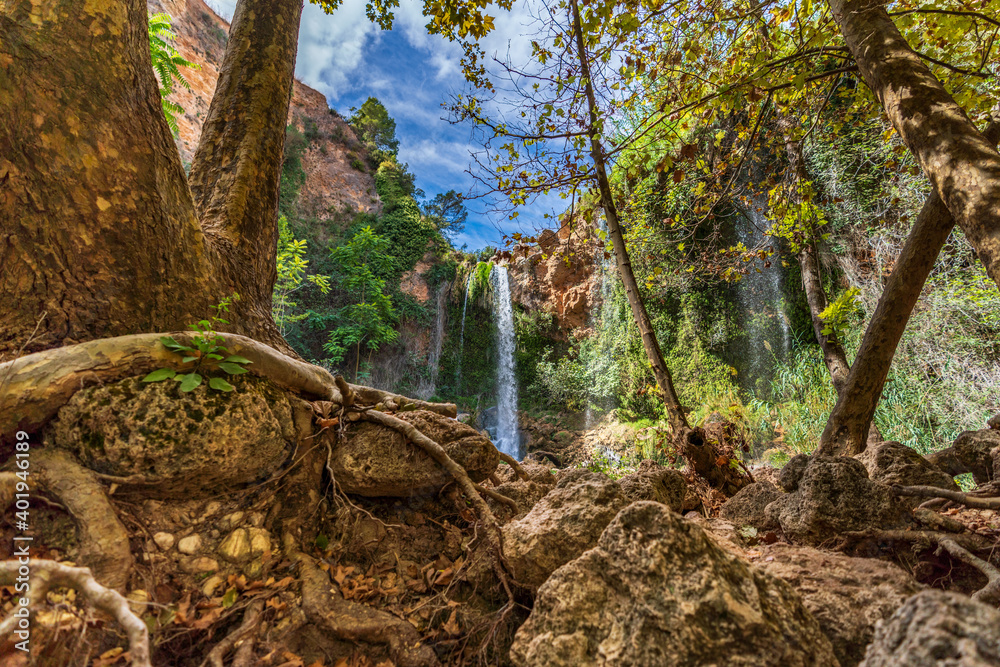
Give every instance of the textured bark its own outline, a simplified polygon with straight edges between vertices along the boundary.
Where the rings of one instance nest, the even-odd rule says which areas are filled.
[[[830,0],[829,4],[836,20],[865,80],[880,101],[891,123],[917,159],[957,224],[965,233],[991,278],[1000,285],[1000,156],[994,144],[982,135],[961,108],[904,39],[888,15],[881,0]]]
[[[26,342],[43,312],[47,314],[29,351],[95,338],[139,331],[177,328],[205,316],[210,300],[205,288],[209,281],[211,253],[198,223],[180,159],[162,112],[157,83],[151,69],[146,27],[146,3],[142,0],[97,3],[74,0],[41,3],[25,0],[0,3],[0,263],[0,356]]]
[[[919,214],[887,281],[875,311],[867,327],[854,363],[821,437],[820,452],[825,455],[855,455],[865,449],[873,419],[895,352],[916,303],[940,251],[955,225],[955,221],[937,191],[932,191]],[[992,122],[983,133],[992,144],[1000,143],[1000,122]]]
[[[270,310],[275,271],[278,183],[302,0],[240,0],[218,87],[195,162],[193,198],[162,110],[148,47],[145,0],[102,2],[9,0],[0,4],[0,221],[0,359],[24,348],[27,353],[82,341],[142,332],[180,329],[211,314],[209,307],[235,291],[242,295],[231,311],[229,330],[255,338],[294,355],[273,324]]]
[[[206,236],[220,252],[226,279],[241,298],[234,310],[234,319],[245,323],[263,343],[285,345],[271,318],[271,303],[276,274],[278,196],[286,123],[292,87],[302,0],[257,0],[238,3],[230,29],[228,45],[213,98],[191,166],[190,185]]]

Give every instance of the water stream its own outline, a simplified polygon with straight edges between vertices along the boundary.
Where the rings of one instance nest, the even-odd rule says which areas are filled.
[[[431,344],[428,356],[428,364],[431,376],[430,396],[436,394],[445,329],[446,299],[449,283],[445,282],[439,286],[436,297],[436,316],[435,327],[433,331]]]
[[[494,265],[490,275],[494,304],[494,318],[496,326],[498,347],[497,390],[497,424],[494,442],[499,450],[521,460],[517,413],[518,397],[514,358],[515,344],[513,313],[507,268]]]
[[[460,338],[458,348],[458,358],[456,366],[455,389],[455,393],[461,393],[462,389],[461,385],[462,365],[462,360],[464,352],[464,335],[467,309],[469,292],[471,288],[473,277],[475,273],[474,271],[470,273],[465,286],[460,329]]]

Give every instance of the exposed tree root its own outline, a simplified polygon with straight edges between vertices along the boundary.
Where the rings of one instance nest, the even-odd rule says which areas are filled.
[[[499,451],[500,458],[501,460],[511,466],[518,478],[524,481],[528,481],[530,478],[518,461],[508,454]]]
[[[938,543],[943,539],[952,540],[957,544],[970,551],[990,552],[996,548],[996,543],[982,536],[975,534],[967,534],[961,535],[936,531],[904,530],[874,530],[872,531],[860,531],[844,532],[837,536],[837,540],[833,548],[841,551],[862,542],[871,540],[884,541],[899,541],[923,544],[928,547],[933,543]]]
[[[474,488],[481,494],[485,495],[495,500],[512,508],[516,514],[519,509],[517,503],[512,499],[497,492],[483,486],[479,484],[473,483]]]
[[[191,365],[181,363],[182,356],[167,349],[159,342],[162,336],[171,335],[179,342],[190,344],[193,334],[189,332],[141,334],[98,340],[47,350],[16,359],[0,365],[0,375],[7,378],[0,390],[0,405],[5,406],[0,416],[0,440],[11,439],[19,428],[31,431],[46,423],[78,391],[88,386],[146,374],[158,368],[171,367],[180,369]],[[251,359],[248,370],[281,386],[311,397],[339,402],[340,397],[332,375],[322,368],[290,357],[266,345],[249,338],[233,334],[219,334],[228,352]]]
[[[88,568],[69,567],[49,560],[30,559],[30,607],[42,602],[51,588],[64,587],[73,588],[96,608],[115,618],[126,632],[129,642],[132,667],[151,667],[149,639],[147,625],[129,609],[128,601],[119,593],[98,583]],[[23,566],[16,560],[0,562],[0,583],[12,586],[19,575],[19,568]],[[11,613],[0,625],[0,639],[6,638],[18,628],[20,618]]]
[[[458,413],[456,404],[447,403],[433,403],[411,398],[366,386],[345,383],[350,389],[354,396],[354,402],[359,402],[368,405],[384,404],[386,408],[393,411],[426,410],[451,418],[456,418]]]
[[[982,509],[1000,509],[1000,498],[994,497],[979,497],[966,493],[928,486],[894,486],[892,490],[899,495],[932,498],[944,498],[964,505],[971,508]]]
[[[994,604],[1000,601],[1000,571],[990,563],[976,556],[966,549],[958,544],[952,539],[944,537],[938,537],[936,541],[939,547],[938,552],[943,549],[952,556],[975,568],[987,577],[988,581],[987,585],[973,594],[971,598]]]
[[[79,560],[94,572],[94,576],[106,586],[119,591],[124,591],[134,564],[129,544],[128,533],[111,504],[104,489],[91,472],[74,461],[70,454],[59,450],[42,449],[32,454],[33,471],[35,483],[58,497],[77,524],[79,543]]]
[[[302,584],[302,607],[307,618],[313,623],[344,641],[386,645],[394,663],[400,667],[431,667],[440,664],[431,647],[421,643],[419,634],[413,626],[403,620],[365,605],[346,600],[337,593],[332,591],[330,578],[317,567],[311,558],[299,550],[294,537],[286,532],[283,539],[286,555],[299,564]]]
[[[216,645],[209,653],[202,665],[209,664],[213,667],[224,667],[224,658],[239,642],[244,640],[255,631],[261,622],[264,605],[264,601],[259,599],[252,602],[246,610],[241,625]],[[251,647],[254,641],[250,639]]]

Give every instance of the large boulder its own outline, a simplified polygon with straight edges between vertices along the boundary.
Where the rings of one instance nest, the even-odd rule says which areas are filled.
[[[807,544],[818,544],[841,532],[894,528],[905,525],[909,518],[909,511],[888,486],[870,480],[863,464],[856,459],[845,457],[813,457],[804,466],[798,465],[800,475],[796,478],[782,474],[782,483],[785,488],[791,487],[795,490],[783,495],[767,506],[766,515],[769,521],[777,521],[785,535],[794,541]]]
[[[864,464],[871,480],[890,486],[897,485],[905,486],[922,485],[957,491],[960,490],[952,476],[933,465],[916,451],[898,442],[886,441],[869,446],[856,458]],[[904,502],[914,507],[925,499],[909,496]]]
[[[910,598],[887,620],[878,625],[874,639],[868,649],[862,667],[994,667],[1000,664],[1000,612],[985,604],[959,594],[935,590],[926,590]]]
[[[143,486],[147,496],[188,496],[206,493],[216,495],[223,489],[253,482],[276,471],[289,457],[296,435],[291,404],[287,394],[266,380],[245,376],[235,381],[236,392],[218,392],[203,384],[191,392],[180,392],[178,383],[171,381],[144,383],[137,377],[78,391],[60,411],[46,431],[46,445],[73,452],[84,465],[100,473],[123,477],[138,476],[151,483]]]
[[[345,440],[334,449],[329,464],[334,477],[345,492],[370,497],[404,497],[434,493],[453,480],[451,475],[419,447],[411,443],[401,434],[384,426],[367,422],[358,422],[351,427]],[[489,439],[468,425],[429,411],[398,412],[395,416],[410,423],[418,430],[442,446],[451,458],[464,468],[474,482],[482,482],[495,471],[499,462],[499,453]]]
[[[749,525],[761,530],[773,530],[779,527],[777,521],[767,516],[765,510],[767,506],[782,495],[782,491],[768,481],[758,481],[745,487],[723,503],[720,509],[720,516],[741,526]]]
[[[510,522],[502,527],[505,557],[516,580],[531,590],[537,589],[555,570],[595,545],[604,529],[626,503],[618,484],[601,474],[581,471],[568,474],[522,518]]]
[[[679,471],[669,468],[647,459],[641,462],[634,473],[625,476],[618,480],[624,495],[630,501],[648,500],[663,503],[677,512],[681,512],[687,489],[687,484],[683,476]]]
[[[518,667],[546,667],[712,665],[767,667],[829,666],[838,664],[829,641],[791,587],[721,549],[699,526],[655,502],[637,502],[622,510],[603,533],[596,547],[557,570],[539,590],[532,613],[516,634],[510,657]]]
[[[971,473],[977,484],[985,484],[995,479],[1000,472],[1000,437],[1000,430],[991,428],[974,431],[966,431],[961,433],[951,447],[929,455],[928,459],[932,464],[951,475]]]
[[[841,667],[853,667],[863,660],[866,646],[871,642],[878,622],[891,616],[908,598],[925,588],[895,564],[875,559],[849,557],[839,553],[822,551],[809,547],[777,543],[764,547],[758,563],[764,571],[790,584],[801,597],[806,607],[816,619],[824,633],[830,640]]]

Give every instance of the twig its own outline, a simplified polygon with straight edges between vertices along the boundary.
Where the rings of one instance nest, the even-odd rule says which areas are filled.
[[[976,497],[966,493],[928,486],[894,486],[893,490],[897,495],[933,498],[944,498],[965,505],[970,508],[985,509],[1000,509],[1000,498],[993,497],[989,498]]]
[[[151,667],[148,630],[146,624],[132,612],[125,597],[113,590],[103,586],[95,580],[89,568],[68,567],[54,561],[31,558],[30,563],[31,577],[32,605],[45,598],[49,590],[55,587],[66,587],[75,589],[97,609],[115,618],[124,629],[129,641],[129,651],[133,667]],[[14,584],[22,564],[15,560],[0,562],[0,580],[5,586]],[[20,619],[11,613],[0,625],[0,639],[6,638],[14,631]]]
[[[261,620],[264,603],[262,599],[252,601],[244,615],[242,624],[235,630],[228,635],[213,648],[202,663],[202,667],[209,663],[214,667],[224,667],[224,657],[234,646],[248,634],[256,630]]]
[[[982,588],[971,596],[973,599],[994,604],[1000,597],[1000,571],[990,563],[976,556],[949,538],[938,538],[936,543],[940,546],[936,553],[943,549],[951,555],[982,572],[988,578],[988,583]]]
[[[480,493],[512,508],[516,513],[519,508],[517,504],[513,499],[485,487],[479,484],[473,483],[474,488]]]

